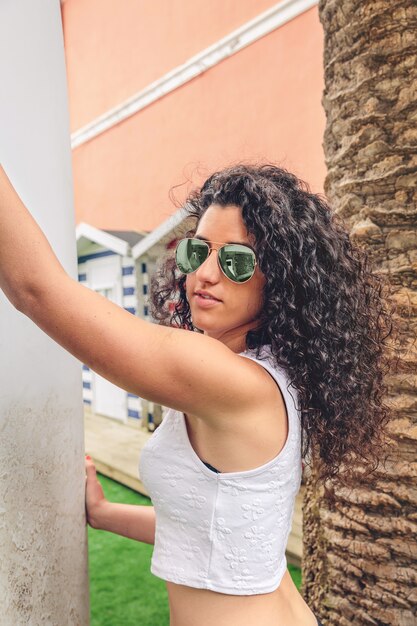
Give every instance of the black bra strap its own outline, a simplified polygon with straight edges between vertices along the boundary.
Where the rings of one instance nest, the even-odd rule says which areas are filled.
[[[206,462],[203,461],[204,464],[211,470],[217,473],[222,473],[220,472],[210,464]]]

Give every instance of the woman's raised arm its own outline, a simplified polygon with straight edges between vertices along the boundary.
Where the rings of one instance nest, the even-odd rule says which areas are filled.
[[[0,286],[17,309],[34,321],[42,330],[74,356],[106,379],[129,392],[156,403],[215,422],[234,419],[242,421],[244,406],[247,419],[251,419],[255,410],[259,410],[259,394],[268,406],[274,400],[276,391],[263,367],[234,353],[219,340],[180,328],[168,327],[146,322],[70,277],[59,262],[45,236],[16,193],[3,170],[0,174]]]
[[[19,309],[19,304],[35,285],[45,284],[63,277],[66,273],[52,249],[44,234],[23,203],[15,190],[1,165],[0,166],[0,287],[15,307]]]

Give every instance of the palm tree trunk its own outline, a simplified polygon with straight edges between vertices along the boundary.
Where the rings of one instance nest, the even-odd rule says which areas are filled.
[[[394,288],[403,353],[397,371],[385,378],[395,417],[389,424],[396,448],[397,460],[378,469],[375,485],[358,476],[357,486],[350,492],[336,488],[336,505],[330,508],[315,485],[314,470],[306,480],[306,495],[303,508],[303,594],[309,605],[321,618],[325,626],[417,626],[417,375],[408,371],[417,372],[417,234],[417,128],[417,6],[414,0],[320,0],[319,13],[324,30],[324,64],[325,86],[323,102],[327,118],[324,147],[328,172],[325,183],[325,191],[335,211],[342,215],[354,240],[367,248],[376,269],[386,274]]]

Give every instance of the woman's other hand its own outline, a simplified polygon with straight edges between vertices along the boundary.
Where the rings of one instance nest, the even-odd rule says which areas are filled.
[[[97,522],[99,512],[107,502],[101,485],[97,477],[97,474],[95,466],[90,456],[86,456],[85,460],[86,476],[86,488],[85,495],[86,513],[87,521],[92,528],[99,528],[99,524]]]
[[[92,528],[109,531],[122,536],[153,545],[155,540],[156,515],[153,506],[109,502],[105,497],[100,483],[97,478],[95,465],[89,456],[86,456],[85,464],[86,468],[86,509],[87,521]]]

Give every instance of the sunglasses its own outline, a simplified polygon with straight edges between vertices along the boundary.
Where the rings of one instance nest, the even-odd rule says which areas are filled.
[[[254,274],[257,263],[255,252],[249,246],[241,244],[229,244],[225,243],[219,248],[217,256],[219,266],[225,276],[232,281],[239,284],[247,282]],[[176,247],[175,254],[176,265],[182,274],[189,274],[197,270],[204,262],[208,257],[211,251],[210,245],[205,241],[195,238],[184,238],[179,241]],[[214,243],[223,243],[221,242],[211,242]]]

